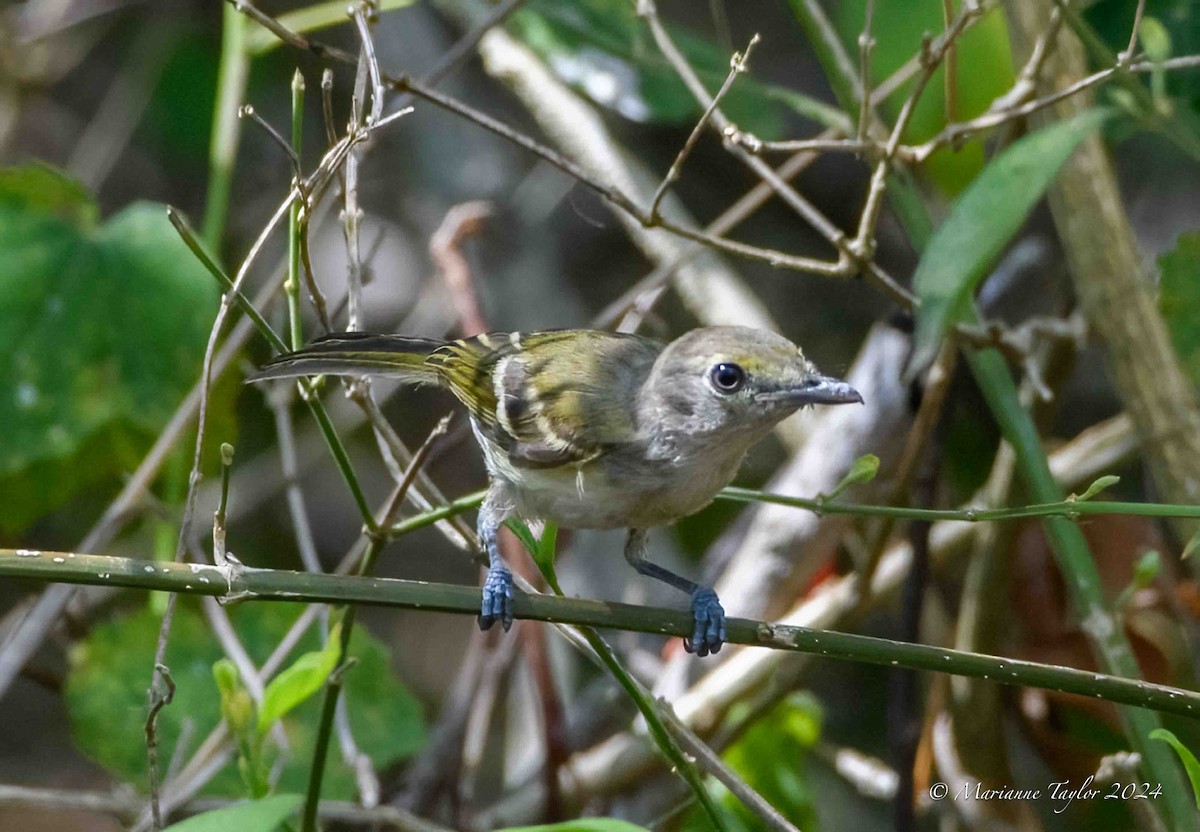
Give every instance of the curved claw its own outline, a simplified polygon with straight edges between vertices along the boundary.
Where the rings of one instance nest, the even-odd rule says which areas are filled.
[[[506,633],[510,629],[513,621],[512,599],[513,591],[513,581],[510,571],[502,566],[490,567],[482,589],[482,599],[481,610],[478,620],[480,630],[489,630],[498,620]]]
[[[684,640],[685,651],[695,653],[701,657],[719,652],[726,638],[726,622],[725,613],[714,590],[706,587],[701,587],[692,593],[691,600],[694,619],[694,629],[692,638]]]

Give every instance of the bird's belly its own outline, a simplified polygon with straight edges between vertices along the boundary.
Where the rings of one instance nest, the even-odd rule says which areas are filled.
[[[593,529],[630,528],[645,529],[667,524],[701,510],[732,480],[745,454],[746,446],[726,446],[715,453],[664,460],[647,460],[641,452],[628,455],[610,454],[579,465],[538,468],[517,465],[472,422],[492,479],[500,487],[519,515],[552,522],[564,527]]]
[[[599,529],[620,528],[650,528],[670,523],[698,511],[711,502],[717,492],[729,482],[734,471],[722,471],[720,466],[709,466],[700,472],[675,471],[666,485],[660,477],[637,471],[598,464],[586,464],[579,468],[529,470],[522,472],[521,481],[512,488],[518,512],[526,517],[548,520],[565,527]]]

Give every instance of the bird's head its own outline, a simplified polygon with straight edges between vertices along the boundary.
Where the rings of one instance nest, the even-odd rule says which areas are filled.
[[[653,404],[651,416],[668,429],[716,439],[732,436],[757,438],[786,417],[805,405],[862,403],[862,396],[846,382],[821,375],[795,344],[778,334],[746,327],[709,327],[692,330],[669,344],[659,356],[643,392]]]

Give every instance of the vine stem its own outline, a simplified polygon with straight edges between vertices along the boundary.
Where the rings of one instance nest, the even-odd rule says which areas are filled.
[[[278,601],[376,605],[477,616],[481,591],[472,587],[380,578],[259,569],[234,564],[224,567],[76,553],[21,549],[0,549],[0,577],[132,588],[217,597],[225,601]],[[893,640],[730,617],[727,623],[729,643],[792,651],[878,665],[902,667],[987,679],[1000,683],[1050,689],[1200,719],[1200,693],[1107,674]],[[514,598],[515,618],[686,637],[694,626],[689,612],[518,592]]]

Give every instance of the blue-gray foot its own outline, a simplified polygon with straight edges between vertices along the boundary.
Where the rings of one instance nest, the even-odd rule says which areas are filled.
[[[691,594],[691,603],[694,620],[694,627],[692,639],[685,639],[685,649],[702,657],[710,654],[719,652],[726,638],[726,620],[724,611],[714,590],[706,587],[700,587]]]
[[[502,566],[494,566],[489,568],[482,590],[482,602],[480,615],[478,621],[481,630],[489,630],[498,620],[505,631],[509,630],[513,622],[512,595],[513,580],[510,571]]]

